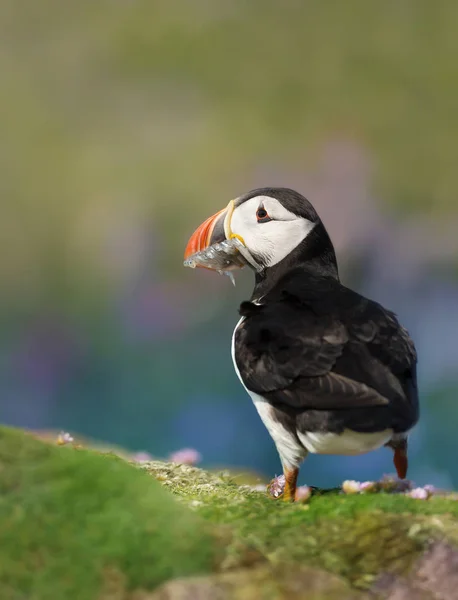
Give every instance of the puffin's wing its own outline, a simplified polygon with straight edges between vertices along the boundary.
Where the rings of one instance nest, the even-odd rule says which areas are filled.
[[[416,359],[414,348],[406,332],[399,325],[395,317],[378,305],[337,284],[331,302],[304,294],[298,296],[283,290],[282,295],[263,305],[243,303],[240,310],[245,319],[236,331],[235,338],[237,365],[244,383],[249,390],[264,396],[275,403],[286,404],[296,409],[337,409],[385,405],[398,398],[405,399],[406,393],[403,383],[397,376],[413,367]],[[346,296],[339,299],[340,291]]]
[[[263,395],[267,394],[270,400],[299,408],[334,409],[388,404],[387,399],[364,383],[348,378],[345,374],[334,372],[335,364],[345,351],[349,341],[348,331],[342,322],[331,319],[317,319],[313,312],[304,308],[299,310],[281,302],[263,306],[250,305],[254,310],[245,303],[241,308],[241,314],[247,317],[236,331],[235,338],[237,365],[245,385],[250,391]]]
[[[358,295],[360,299],[359,303],[360,309],[356,315],[346,315],[347,330],[354,345],[363,350],[366,356],[365,366],[371,365],[372,369],[358,369],[358,362],[351,365],[346,365],[347,372],[355,371],[354,376],[367,382],[366,378],[370,376],[372,380],[370,384],[392,401],[398,400],[404,404],[414,422],[418,417],[418,394],[416,368],[417,356],[415,346],[406,329],[399,324],[395,314],[376,303]],[[336,363],[337,370],[342,366]]]

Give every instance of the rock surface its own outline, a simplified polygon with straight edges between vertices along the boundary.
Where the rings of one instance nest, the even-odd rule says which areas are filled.
[[[367,600],[379,598],[391,600],[455,600],[458,587],[458,503],[455,496],[442,496],[421,500],[394,494],[382,493],[345,495],[336,491],[315,494],[305,503],[288,504],[269,498],[261,485],[240,485],[229,472],[213,473],[190,466],[156,461],[135,464],[114,455],[80,448],[72,443],[59,445],[42,442],[23,432],[0,427],[0,599],[8,600],[64,598],[68,600],[231,600],[300,600]]]

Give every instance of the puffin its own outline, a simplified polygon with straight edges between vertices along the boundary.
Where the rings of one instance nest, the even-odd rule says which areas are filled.
[[[191,236],[185,250],[185,259],[216,244],[236,238],[254,259],[255,285],[250,299],[240,304],[238,321],[232,337],[232,357],[235,371],[275,444],[281,463],[284,477],[281,494],[275,494],[286,501],[295,501],[299,468],[308,454],[361,455],[385,446],[392,449],[394,465],[399,479],[406,479],[408,464],[407,450],[409,433],[418,421],[417,354],[413,341],[394,313],[341,283],[335,251],[328,232],[312,204],[298,192],[287,188],[267,187],[253,190],[229,202],[227,206],[205,221]]]

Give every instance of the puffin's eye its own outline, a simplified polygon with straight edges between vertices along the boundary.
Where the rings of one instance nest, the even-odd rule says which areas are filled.
[[[259,207],[256,213],[256,215],[258,223],[264,223],[268,222],[272,220],[269,216],[267,212],[263,207]]]

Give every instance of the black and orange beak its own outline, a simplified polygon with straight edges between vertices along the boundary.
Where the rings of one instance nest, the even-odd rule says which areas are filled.
[[[186,247],[184,255],[185,260],[196,253],[206,249],[211,245],[222,241],[226,239],[224,228],[224,223],[227,213],[227,207],[226,207],[204,221],[194,232],[191,236]]]
[[[203,222],[195,231],[190,238],[186,247],[184,256],[185,260],[194,254],[203,250],[214,244],[236,237],[244,244],[244,240],[240,236],[232,232],[231,225],[232,214],[235,208],[235,203],[232,199],[227,206]]]

